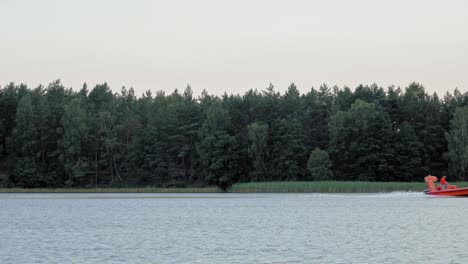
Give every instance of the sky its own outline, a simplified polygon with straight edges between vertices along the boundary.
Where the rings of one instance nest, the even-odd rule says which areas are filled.
[[[443,94],[456,88],[463,92],[468,91],[468,1],[450,0],[387,0],[290,0],[286,1],[264,0],[199,0],[195,1],[177,0],[165,1],[153,0],[0,0],[0,86],[10,82],[25,83],[32,87],[60,79],[65,86],[80,89],[84,81],[91,87],[98,83],[107,82],[114,91],[120,91],[122,86],[133,87],[138,95],[147,90],[172,92],[175,88],[184,89],[189,83],[197,95],[205,88],[210,94],[242,93],[250,89],[264,90],[271,82],[279,92],[285,90],[293,81],[302,93],[322,84],[355,87],[360,84],[377,84],[384,87],[391,85],[404,87],[414,81],[423,84],[428,91]]]

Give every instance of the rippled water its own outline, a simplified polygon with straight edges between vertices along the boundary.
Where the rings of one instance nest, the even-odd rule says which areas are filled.
[[[468,263],[468,198],[454,198],[429,197],[419,193],[357,194],[326,195],[322,194],[0,194],[0,263],[338,263]]]

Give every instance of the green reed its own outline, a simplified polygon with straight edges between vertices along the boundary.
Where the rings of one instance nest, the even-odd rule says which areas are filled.
[[[299,193],[308,192],[331,193],[360,193],[381,192],[404,191],[423,191],[426,187],[425,182],[362,182],[358,181],[354,182],[346,181],[315,181],[313,182],[256,182],[235,184],[231,189],[232,192],[237,193]]]
[[[322,181],[304,182],[298,181],[296,182],[291,181],[287,182],[259,182],[241,183],[235,184],[230,188],[229,192],[236,193],[325,193],[363,193],[382,192],[405,191],[422,191],[427,188],[424,182],[369,182],[357,181],[353,182],[349,181]],[[166,188],[154,187],[132,188],[124,187],[120,188],[106,187],[98,188],[34,188],[30,189],[16,188],[0,188],[0,193],[215,193],[222,192],[218,187],[196,187]],[[468,182],[453,183],[459,187],[468,187]]]

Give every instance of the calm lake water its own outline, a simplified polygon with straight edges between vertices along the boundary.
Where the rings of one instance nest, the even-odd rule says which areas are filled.
[[[431,197],[418,193],[389,193],[385,194],[142,194],[0,194],[0,263],[237,263],[468,263],[468,199]]]

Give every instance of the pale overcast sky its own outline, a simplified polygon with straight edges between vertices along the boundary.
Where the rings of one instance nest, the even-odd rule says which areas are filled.
[[[116,92],[123,86],[133,86],[139,95],[147,89],[171,91],[175,88],[184,89],[188,82],[197,94],[205,87],[210,93],[242,93],[251,88],[265,89],[271,81],[279,91],[283,91],[294,81],[302,93],[323,83],[354,88],[358,83],[405,86],[414,80],[424,84],[428,91],[442,94],[457,87],[464,92],[468,90],[468,1],[456,0],[437,1],[427,0],[303,0],[276,1],[270,0],[199,0],[195,1],[177,0],[158,1],[138,0],[0,0],[0,82],[2,86],[10,81],[26,83],[31,86],[46,84],[55,79],[61,79],[65,86],[79,89],[85,81],[91,86],[107,81]]]

